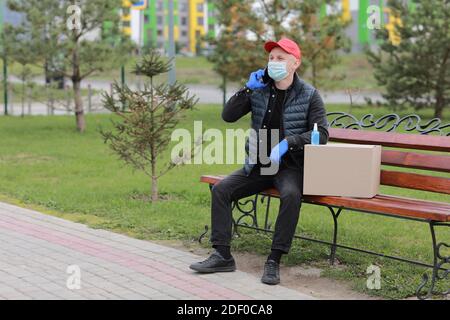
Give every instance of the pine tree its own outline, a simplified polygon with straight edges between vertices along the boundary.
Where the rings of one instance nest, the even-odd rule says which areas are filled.
[[[104,107],[119,116],[120,121],[113,121],[114,130],[110,131],[100,130],[104,140],[110,147],[125,163],[129,164],[135,169],[141,170],[151,178],[151,201],[158,201],[158,179],[170,170],[192,158],[192,153],[180,155],[180,159],[172,159],[159,171],[158,164],[162,154],[167,148],[171,140],[172,129],[178,124],[185,111],[193,109],[198,100],[194,96],[190,96],[185,86],[178,83],[169,85],[164,83],[154,86],[154,77],[169,71],[171,67],[171,60],[164,62],[156,50],[150,50],[149,54],[143,57],[142,61],[137,63],[134,73],[138,75],[146,76],[149,80],[142,91],[133,91],[127,86],[122,87],[115,83],[112,94],[104,93]]]
[[[375,78],[380,85],[384,86],[386,91],[383,95],[389,106],[398,107],[412,106],[417,110],[425,108],[434,108],[434,116],[442,119],[444,109],[450,102],[450,0],[414,0],[410,6],[399,0],[393,0],[388,3],[394,16],[398,22],[390,33],[384,29],[377,30],[376,36],[380,43],[379,49],[375,51],[367,50],[368,57],[375,70]],[[393,34],[399,39],[399,43],[392,42]]]

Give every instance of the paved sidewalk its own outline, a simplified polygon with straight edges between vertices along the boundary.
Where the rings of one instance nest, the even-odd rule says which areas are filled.
[[[260,283],[260,279],[244,272],[238,272],[200,275],[193,272],[188,268],[189,264],[203,258],[186,252],[99,229],[92,229],[87,226],[0,202],[0,300],[5,299],[220,299],[312,299],[312,297],[281,286],[268,286]],[[77,283],[78,269],[80,277]],[[80,288],[76,288],[79,282]]]

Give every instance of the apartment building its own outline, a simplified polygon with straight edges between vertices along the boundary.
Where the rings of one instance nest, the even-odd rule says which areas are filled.
[[[174,18],[174,38],[179,51],[190,52],[196,55],[204,45],[199,39],[207,34],[214,36],[215,30],[214,7],[212,3],[205,0],[173,0],[174,8],[173,14]],[[129,16],[125,15],[123,20],[129,29],[125,29],[135,42],[142,44],[144,46],[168,49],[169,17],[169,0],[148,0],[146,6],[141,10],[135,10],[132,5],[123,11],[126,13],[130,12]]]
[[[346,34],[352,40],[352,52],[360,52],[366,46],[377,47],[377,42],[375,38],[376,28],[387,28],[391,41],[395,44],[402,40],[397,35],[395,31],[395,25],[401,23],[401,17],[396,17],[390,10],[387,5],[387,0],[339,0],[336,7],[342,14],[342,18],[350,22],[346,30]],[[322,17],[333,10],[330,5],[321,7],[321,15]],[[410,10],[414,10],[414,3],[410,0],[405,0]],[[375,21],[379,21],[380,24],[377,26]]]

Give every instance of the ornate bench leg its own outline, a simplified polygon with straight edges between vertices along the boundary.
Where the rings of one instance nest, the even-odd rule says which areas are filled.
[[[208,225],[205,225],[204,228],[204,232],[199,236],[198,241],[201,245],[203,239],[206,235],[208,232]],[[212,191],[213,185],[214,184],[209,184],[210,193]]]
[[[439,292],[435,290],[435,286],[437,281],[447,279],[450,272],[450,256],[445,256],[441,250],[445,247],[450,248],[449,244],[443,242],[437,243],[435,232],[435,226],[441,226],[450,227],[450,224],[440,223],[435,222],[431,221],[429,223],[432,240],[433,252],[433,267],[431,281],[427,273],[423,274],[421,283],[418,287],[416,291],[416,296],[421,300],[430,298],[434,295],[440,295],[445,296],[450,293],[450,287],[443,292]],[[426,291],[423,292],[424,287]],[[426,287],[429,286],[427,291]],[[431,282],[428,284],[429,280]]]
[[[239,236],[238,230],[238,226],[241,225],[258,228],[257,213],[257,203],[259,194],[256,194],[253,199],[248,199],[243,201],[237,200],[232,202],[232,206],[231,208],[232,212],[236,210],[242,214],[236,219],[232,216],[232,236],[236,235]],[[200,244],[208,232],[208,225],[205,225],[205,231],[199,236],[198,240]],[[247,217],[251,217],[251,226],[247,223],[241,221]],[[211,183],[209,186],[211,192],[213,186]],[[249,209],[244,208],[250,204]]]
[[[236,218],[238,219],[233,219],[233,235],[239,236],[238,229],[238,225],[244,225],[250,227],[258,228],[257,211],[257,203],[259,194],[255,194],[254,198],[249,199],[241,201],[239,200],[233,201],[232,208],[233,213],[235,208],[241,215]],[[242,220],[249,217],[252,220],[250,225]],[[245,207],[249,205],[250,206],[247,210]]]
[[[331,213],[333,218],[334,229],[333,234],[333,241],[331,247],[330,260],[330,264],[334,266],[336,251],[337,238],[338,226],[338,218],[342,210],[342,207],[340,207],[336,213],[333,208],[334,207],[327,206]]]
[[[204,232],[199,236],[198,241],[201,245],[203,239],[206,235],[208,232],[208,225],[205,225],[204,228]],[[209,184],[209,189],[211,193],[214,185],[213,184]]]
[[[264,230],[270,230],[271,228],[271,223],[269,223],[269,218],[271,199],[272,197],[269,195],[263,195],[261,198],[261,203],[263,203],[265,199],[267,199],[267,203],[266,208],[264,222]]]
[[[203,239],[206,235],[208,232],[208,225],[205,225],[205,230],[199,237],[198,241],[201,245]]]

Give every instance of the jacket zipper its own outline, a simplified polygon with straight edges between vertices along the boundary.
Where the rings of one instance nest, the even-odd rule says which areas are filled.
[[[285,103],[290,90],[291,89],[288,89],[285,94],[284,99],[283,97],[282,109],[280,119],[281,117],[281,124],[280,122],[281,130],[280,130],[283,134],[284,138],[286,138],[284,131],[284,119]]]

